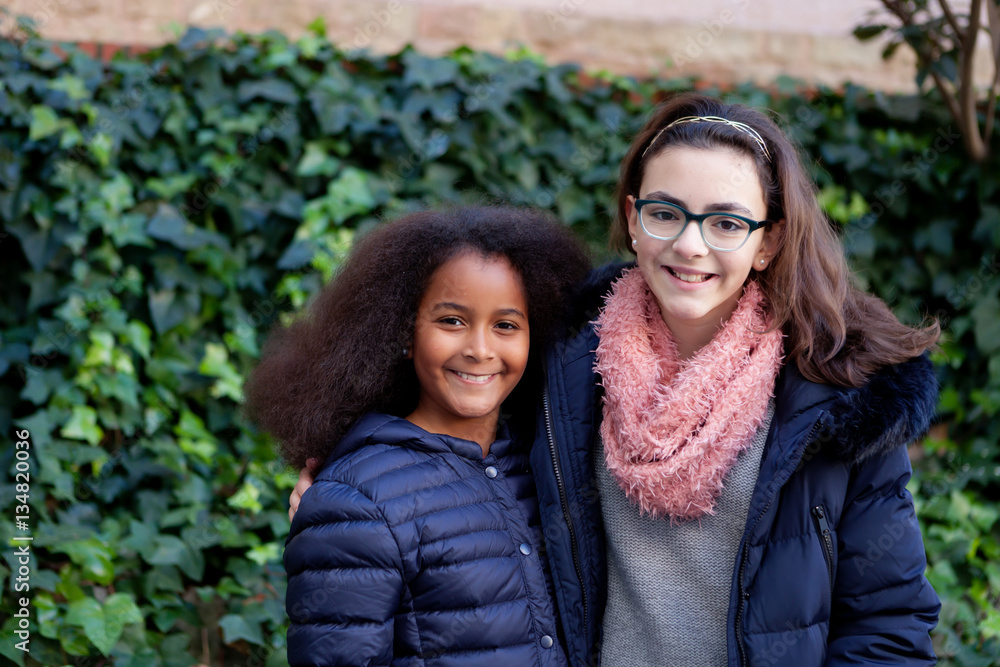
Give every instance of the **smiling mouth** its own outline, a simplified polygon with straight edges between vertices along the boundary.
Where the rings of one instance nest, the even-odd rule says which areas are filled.
[[[484,384],[497,374],[477,375],[463,372],[455,370],[451,371],[461,378],[467,381],[480,384]]]
[[[707,281],[715,275],[710,273],[708,274],[682,273],[668,266],[669,267],[665,267],[670,274],[675,277],[684,282],[693,283],[699,283]]]

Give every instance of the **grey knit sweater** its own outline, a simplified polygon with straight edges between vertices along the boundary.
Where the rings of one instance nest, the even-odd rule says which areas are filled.
[[[725,666],[727,661],[727,619],[734,564],[758,473],[761,455],[774,409],[773,400],[768,405],[766,417],[750,448],[743,452],[727,475],[713,515],[672,527],[669,518],[653,519],[639,514],[604,466],[603,446],[598,436],[595,446],[595,471],[599,489],[607,547],[608,571],[608,599],[603,621],[602,666],[655,667],[674,665]]]

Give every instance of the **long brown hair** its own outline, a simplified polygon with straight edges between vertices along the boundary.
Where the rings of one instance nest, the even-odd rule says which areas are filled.
[[[695,94],[681,94],[662,103],[635,138],[621,166],[617,190],[617,214],[611,241],[617,249],[634,252],[629,245],[627,196],[638,197],[646,164],[670,146],[735,150],[753,159],[765,199],[768,220],[779,221],[772,235],[774,254],[766,269],[750,273],[763,289],[774,317],[774,326],[781,328],[786,336],[786,358],[795,361],[802,374],[810,380],[847,387],[859,387],[878,369],[914,358],[935,345],[941,331],[937,321],[916,329],[900,322],[883,301],[852,286],[841,241],[817,203],[815,186],[804,169],[795,146],[769,117],[754,109]],[[768,156],[750,133],[724,123],[701,122],[680,124],[661,132],[671,121],[690,116],[715,116],[747,125],[762,137]]]

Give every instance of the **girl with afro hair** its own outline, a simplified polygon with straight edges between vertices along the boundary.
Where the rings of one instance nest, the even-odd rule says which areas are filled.
[[[378,227],[359,241],[340,272],[299,319],[272,334],[244,392],[249,417],[280,441],[284,459],[298,467],[313,459],[325,461],[298,506],[286,544],[288,653],[290,665],[425,665],[568,664],[559,637],[528,452],[533,435],[534,393],[540,383],[538,353],[557,332],[564,305],[589,268],[588,257],[571,234],[543,212],[505,207],[472,207],[417,213]]]

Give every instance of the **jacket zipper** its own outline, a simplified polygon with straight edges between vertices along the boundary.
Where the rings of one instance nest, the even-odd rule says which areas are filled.
[[[743,584],[743,576],[748,554],[749,543],[760,520],[767,512],[773,500],[773,494],[763,509],[757,516],[748,534],[743,549],[738,574],[738,604],[735,625],[737,644],[739,651],[741,666],[748,664],[742,638],[741,621],[745,602],[748,597]],[[822,418],[822,413],[804,440],[805,444],[802,448],[803,451],[808,447],[821,424]],[[832,580],[832,568],[831,570],[831,582]]]
[[[588,621],[588,610],[589,606],[586,585],[584,581],[578,548],[563,477],[561,471],[553,435],[552,421],[549,395],[546,376],[543,391],[543,406],[547,439],[560,499],[561,505],[571,541],[571,554],[576,573],[580,582],[583,606],[584,633],[587,633]]]
[[[833,546],[832,533],[826,515],[824,508],[821,506],[816,506],[812,510],[820,529],[820,537],[828,567],[831,595],[832,593],[834,584],[833,561]]]
[[[743,586],[743,578],[750,538],[763,515],[767,512],[772,501],[770,499],[765,506],[763,511],[759,513],[745,542],[738,573],[739,597],[736,618],[736,629],[737,645],[739,649],[740,657],[740,665],[747,665],[747,660],[742,639],[741,620],[747,594]]]

